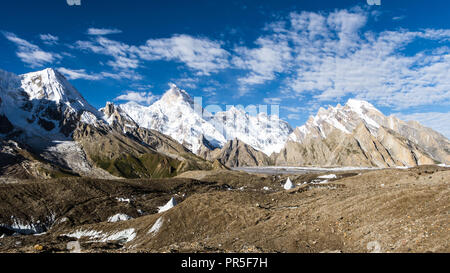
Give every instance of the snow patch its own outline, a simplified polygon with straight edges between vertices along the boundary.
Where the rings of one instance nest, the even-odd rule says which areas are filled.
[[[86,237],[96,242],[122,241],[127,242],[127,243],[133,240],[136,236],[136,234],[134,228],[124,230],[120,231],[110,234],[106,234],[100,231],[92,230],[78,230],[72,233],[67,234],[63,234],[63,236],[67,236],[67,237],[80,239]]]
[[[121,213],[114,215],[108,218],[108,222],[112,223],[124,221],[127,221],[133,218],[125,214],[119,214]]]
[[[132,201],[130,199],[126,198],[118,198],[120,197],[116,198],[117,201],[126,203],[130,203]]]
[[[96,124],[98,119],[95,115],[90,112],[84,111],[80,118],[80,121],[87,124],[94,125]]]
[[[328,174],[330,175],[325,175],[317,177],[320,179],[335,179],[338,177],[334,174]]]
[[[287,190],[294,189],[295,187],[295,186],[290,179],[289,177],[284,185],[284,189]]]
[[[177,203],[175,199],[175,198],[172,197],[169,201],[168,203],[163,206],[159,207],[158,213],[161,213],[167,211],[171,209],[177,205]]]
[[[152,233],[154,237],[157,233],[158,233],[164,222],[163,216],[157,219],[157,220],[151,228],[148,233],[148,234]]]

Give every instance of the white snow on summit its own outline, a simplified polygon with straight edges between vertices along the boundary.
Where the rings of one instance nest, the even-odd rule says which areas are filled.
[[[288,137],[293,130],[291,126],[286,122],[280,119],[275,115],[267,115],[264,111],[255,116],[248,114],[244,110],[231,107],[228,111],[216,113],[214,116],[215,124],[221,128],[227,140],[238,139],[258,150],[259,150],[270,156],[274,152],[278,153],[283,148]]]
[[[222,146],[227,142],[222,134],[210,123],[203,119],[202,114],[194,110],[194,103],[191,97],[185,91],[178,88],[174,85],[171,85],[171,88],[164,94],[162,98],[150,106],[146,107],[132,102],[120,105],[120,108],[125,112],[137,123],[142,127],[155,130],[172,137],[195,153],[200,149],[200,143],[199,139],[203,136],[212,144],[218,147]]]
[[[350,99],[344,106],[338,105],[335,107],[330,106],[328,109],[320,108],[316,116],[311,116],[305,125],[299,127],[289,136],[289,140],[301,143],[307,137],[326,138],[331,131],[337,129],[349,135],[361,122],[364,122],[370,131],[375,135],[377,130],[381,125],[379,124],[384,124],[387,117],[385,116],[371,104],[365,101],[360,100]]]
[[[49,139],[53,139],[60,134],[60,122],[61,118],[70,119],[76,119],[80,117],[82,121],[88,123],[101,122],[100,113],[85,100],[81,95],[67,80],[63,75],[56,71],[50,68],[41,71],[18,75],[0,70],[0,93],[2,113],[6,115],[13,125],[24,130],[29,135],[36,135]]]
[[[244,111],[233,107],[224,112],[219,112],[214,115],[208,112],[199,105],[195,106],[193,100],[186,91],[180,89],[174,85],[170,85],[170,89],[160,99],[150,106],[143,106],[133,102],[120,105],[120,108],[130,116],[140,126],[147,128],[156,130],[162,133],[170,136],[188,148],[195,153],[198,153],[201,147],[201,140],[203,136],[210,144],[216,147],[221,147],[228,141],[236,138],[269,155],[274,152],[278,152],[283,148],[286,141],[293,130],[287,122],[283,121],[274,115],[269,116],[265,113],[260,113],[255,116],[250,115]]]

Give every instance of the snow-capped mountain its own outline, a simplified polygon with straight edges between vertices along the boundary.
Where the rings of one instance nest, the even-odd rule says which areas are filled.
[[[267,115],[266,113],[262,112],[255,116],[250,115],[243,110],[232,107],[227,111],[223,112],[219,112],[214,115],[214,124],[216,124],[216,128],[221,128],[225,138],[228,140],[238,139],[258,150],[259,150],[270,156],[273,153],[278,153],[283,147],[288,137],[293,131],[292,127],[286,122],[280,119],[275,115]]]
[[[309,162],[319,161],[316,154],[310,152],[311,147],[321,142],[326,142],[328,147],[322,147],[321,155],[329,154],[328,158],[323,158],[321,164],[354,164],[341,158],[325,163],[339,148],[363,156],[354,162],[368,160],[374,165],[382,167],[389,166],[411,166],[419,164],[432,164],[436,162],[450,163],[450,141],[440,134],[415,122],[404,122],[393,116],[386,116],[371,104],[365,101],[350,99],[344,106],[338,105],[334,107],[330,106],[328,109],[320,108],[316,116],[311,116],[304,126],[299,127],[289,136],[289,140],[282,152],[281,159],[277,160],[278,164],[299,164],[300,157],[293,155],[303,149],[304,154],[302,159],[310,157]],[[333,147],[334,151],[328,151],[329,147]]]
[[[187,147],[196,154],[200,148],[200,139],[204,136],[210,143],[216,147],[222,147],[226,142],[224,136],[210,123],[204,119],[202,113],[194,108],[194,103],[191,97],[184,91],[173,85],[171,87],[162,97],[162,98],[150,106],[146,107],[133,102],[121,105],[120,108],[142,127],[156,130],[173,138]]]
[[[0,145],[8,148],[0,150],[0,158],[15,158],[0,166],[0,176],[7,169],[9,174],[24,177],[48,178],[54,176],[68,176],[77,175],[107,178],[127,177],[131,178],[146,177],[161,177],[172,176],[187,170],[204,169],[213,169],[212,164],[192,154],[182,145],[161,133],[142,128],[128,116],[110,103],[101,112],[90,105],[62,74],[51,69],[21,75],[0,71]],[[8,147],[19,147],[14,149]]]
[[[363,121],[372,133],[376,134],[378,128],[383,124],[386,117],[377,109],[371,104],[365,101],[350,99],[345,106],[338,105],[335,107],[330,106],[328,109],[320,108],[316,116],[311,116],[306,123],[306,124],[295,129],[293,133],[289,136],[289,140],[301,143],[307,137],[315,137],[326,138],[335,128],[345,133],[349,134]]]
[[[142,127],[156,130],[170,136],[186,146],[195,153],[199,153],[202,147],[202,138],[206,139],[213,147],[223,147],[227,141],[237,138],[258,150],[262,151],[268,155],[274,152],[279,152],[283,147],[286,140],[293,130],[287,122],[281,120],[276,116],[269,116],[265,113],[260,113],[256,116],[252,116],[244,111],[233,107],[227,111],[223,112],[219,112],[213,115],[200,107],[202,106],[194,106],[194,102],[187,92],[178,88],[174,85],[171,85],[169,90],[162,96],[162,98],[150,106],[146,107],[135,103],[129,103],[120,105],[121,109],[125,112]]]
[[[49,139],[58,137],[61,138],[61,134],[68,137],[75,127],[76,122],[80,121],[88,123],[102,122],[101,114],[84,99],[80,94],[66,79],[63,75],[52,69],[46,69],[41,71],[18,75],[0,70],[0,106],[2,112],[14,126],[23,131],[24,135],[29,137],[38,136]]]

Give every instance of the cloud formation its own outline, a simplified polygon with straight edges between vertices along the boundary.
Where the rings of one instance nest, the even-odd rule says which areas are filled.
[[[150,92],[141,92],[129,91],[125,91],[125,94],[119,96],[114,99],[116,101],[134,102],[139,103],[145,105],[149,105],[154,101],[155,101],[157,97],[155,96]]]
[[[100,28],[89,28],[87,32],[87,34],[92,35],[100,35],[98,36],[106,35],[122,33],[122,31],[118,29],[114,29]]]
[[[83,79],[86,80],[100,80],[109,78],[110,79],[120,80],[125,79],[136,80],[140,80],[142,79],[140,75],[132,72],[127,73],[125,72],[110,73],[110,72],[93,73],[89,73],[84,69],[71,69],[63,67],[58,67],[58,71],[65,75],[69,80]]]
[[[41,67],[47,64],[51,64],[61,59],[61,55],[55,53],[47,52],[43,50],[38,46],[31,43],[19,37],[13,33],[9,32],[3,32],[5,38],[15,44],[18,48],[16,54],[21,60],[23,62],[33,68]]]
[[[204,38],[195,38],[188,35],[176,35],[170,38],[155,39],[148,40],[145,45],[130,45],[103,37],[102,36],[90,41],[77,41],[74,46],[82,50],[87,50],[99,54],[110,56],[114,59],[109,61],[106,64],[117,70],[132,70],[137,68],[145,61],[155,61],[159,60],[174,61],[183,63],[199,75],[209,75],[225,68],[229,67],[228,56],[228,52],[221,48],[220,43]]]
[[[360,9],[338,10],[329,13],[303,12],[290,14],[288,18],[270,24],[265,28],[266,34],[257,39],[258,48],[240,47],[235,50],[237,55],[233,58],[235,66],[248,71],[246,76],[238,79],[243,89],[248,89],[254,85],[266,83],[275,79],[281,79],[283,92],[286,96],[300,98],[305,95],[312,96],[313,100],[320,102],[332,102],[350,97],[368,100],[379,105],[400,109],[436,103],[450,102],[450,78],[447,74],[450,69],[450,29],[425,29],[418,31],[410,31],[405,29],[389,30],[377,33],[364,29],[370,18],[370,14]],[[405,49],[417,40],[432,44],[429,48],[413,52]]]
[[[59,38],[59,37],[51,35],[52,34],[40,34],[40,38],[43,42],[44,44],[49,45],[54,45],[58,44]]]

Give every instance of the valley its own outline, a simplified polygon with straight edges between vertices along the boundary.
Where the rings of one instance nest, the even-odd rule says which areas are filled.
[[[328,252],[449,252],[449,225],[450,141],[443,135],[414,121],[405,122],[394,116],[386,116],[368,102],[351,99],[346,104],[322,108],[302,126],[294,128],[277,116],[264,113],[252,115],[238,108],[212,114],[202,108],[196,109],[193,97],[173,84],[161,98],[148,107],[134,103],[120,104],[109,102],[102,109],[94,109],[59,71],[50,69],[19,75],[0,70],[0,252],[16,253],[67,252],[101,253],[218,252],[296,252],[305,253]]]
[[[85,178],[65,178],[4,184],[0,184],[0,252],[29,253],[52,252],[70,252],[72,244],[78,244],[82,253],[110,252],[114,253],[235,252],[243,253],[264,252],[293,252],[297,253],[326,252],[449,252],[449,231],[448,221],[450,168],[434,166],[422,166],[409,169],[396,169],[320,172],[291,175],[254,174],[227,170],[186,172],[174,178],[158,179],[137,179],[105,180]],[[172,197],[178,202],[175,206],[163,212],[157,213]],[[288,191],[282,188],[288,176],[296,187]]]

